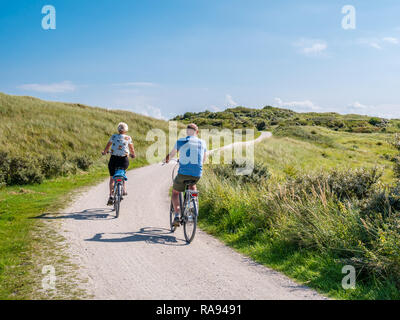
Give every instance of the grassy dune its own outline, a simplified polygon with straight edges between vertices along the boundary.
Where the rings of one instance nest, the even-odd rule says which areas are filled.
[[[253,175],[248,178],[246,183],[234,174],[233,168],[208,165],[201,183],[200,225],[204,229],[255,260],[282,272],[302,283],[306,284],[331,297],[341,299],[400,299],[399,244],[400,239],[398,194],[392,168],[396,151],[388,142],[392,136],[384,133],[360,134],[336,131],[313,126],[309,127],[283,127],[275,129],[275,136],[258,144],[256,148],[256,167]],[[342,268],[345,264],[355,266],[357,274],[356,288],[348,290],[342,289]],[[384,173],[379,180],[379,171]],[[373,170],[377,166],[378,172]]]
[[[251,177],[238,178],[230,167],[208,165],[201,183],[201,226],[207,231],[221,238],[228,244],[259,262],[272,267],[332,297],[346,299],[399,299],[400,258],[399,254],[400,232],[399,227],[400,193],[392,166],[400,161],[391,143],[392,133],[398,131],[398,122],[353,115],[341,116],[334,114],[298,114],[291,111],[268,107],[257,113],[253,109],[239,108],[214,115],[208,112],[201,114],[205,127],[213,128],[222,126],[243,128],[254,127],[264,130],[267,125],[275,136],[256,145],[256,169]],[[71,284],[70,278],[77,276],[59,248],[60,240],[54,230],[50,230],[36,217],[64,206],[75,189],[91,185],[107,176],[106,159],[99,155],[119,121],[127,122],[137,150],[137,159],[131,163],[131,168],[146,165],[145,151],[152,142],[146,141],[146,134],[152,127],[167,131],[169,123],[124,111],[108,110],[75,104],[48,102],[34,98],[10,96],[0,93],[0,210],[0,299],[55,298],[76,298],[84,295]],[[25,175],[33,174],[28,169],[33,168],[45,178],[41,184],[5,186],[13,180],[3,174],[7,168],[20,168]],[[47,264],[56,265],[63,281],[58,281],[57,293],[41,293],[41,267]],[[355,290],[344,290],[341,285],[341,267],[346,264],[353,264],[357,270],[357,285]],[[180,120],[187,122],[200,118],[198,114],[190,114]],[[55,175],[46,178],[43,173],[50,167]]]
[[[290,127],[282,129],[275,130],[273,138],[267,142],[259,145],[256,152],[256,157],[268,164],[272,171],[278,176],[283,179],[288,175],[293,176],[300,173],[305,173],[317,170],[328,170],[334,168],[341,169],[366,167],[367,168],[378,166],[384,168],[384,175],[382,181],[386,183],[393,183],[393,160],[397,153],[390,143],[392,135],[383,133],[358,134],[346,132],[337,132],[326,128],[316,127]]]
[[[155,119],[126,111],[109,110],[76,104],[61,103],[44,101],[36,98],[13,96],[0,93],[0,142],[3,150],[15,155],[34,156],[39,156],[48,152],[53,153],[63,153],[69,156],[83,154],[99,159],[99,152],[106,144],[111,134],[115,133],[117,124],[122,121],[126,122],[129,126],[129,132],[132,136],[138,151],[138,159],[145,158],[145,149],[150,143],[145,141],[147,132],[153,128],[157,128],[168,131],[168,123],[164,121]]]
[[[124,111],[109,110],[68,103],[49,102],[30,97],[18,97],[0,93],[0,135],[1,151],[10,159],[25,159],[29,165],[38,166],[46,154],[50,155],[50,159],[59,159],[61,164],[58,168],[75,169],[58,171],[53,178],[44,180],[41,184],[5,187],[0,180],[0,299],[55,298],[68,298],[81,296],[68,281],[58,281],[65,286],[59,287],[57,297],[39,293],[42,278],[41,267],[47,264],[55,265],[61,269],[67,258],[62,256],[59,245],[59,240],[54,232],[44,227],[42,221],[34,218],[43,213],[51,211],[65,205],[72,191],[99,181],[107,176],[106,164],[107,158],[100,155],[111,134],[115,133],[117,124],[122,121],[127,123],[137,151],[137,159],[131,162],[131,168],[147,164],[145,157],[146,147],[154,142],[146,142],[146,133],[154,127],[167,132],[169,127],[167,122]],[[83,170],[75,166],[74,160],[76,156],[85,157],[91,165]],[[1,168],[5,163],[0,163]]]

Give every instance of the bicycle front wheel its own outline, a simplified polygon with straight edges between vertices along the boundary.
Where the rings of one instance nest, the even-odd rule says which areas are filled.
[[[191,243],[193,240],[196,232],[197,226],[198,208],[195,199],[191,199],[191,201],[189,204],[189,208],[187,208],[185,217],[184,218],[183,226],[185,239],[187,243]]]
[[[177,227],[173,225],[174,220],[175,216],[175,211],[172,203],[171,201],[170,212],[170,228],[171,232],[175,232],[176,228]]]

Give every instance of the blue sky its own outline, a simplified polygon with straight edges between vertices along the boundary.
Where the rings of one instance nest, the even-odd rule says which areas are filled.
[[[259,108],[268,105],[286,107],[299,111],[334,111],[342,113],[357,113],[400,118],[400,0],[371,1],[265,0],[80,0],[0,0],[0,91],[11,94],[34,96],[49,100],[77,102],[109,108],[125,109],[161,118],[169,118],[187,111],[218,110],[237,105]],[[56,30],[42,30],[42,6],[51,4],[56,8]],[[343,5],[353,5],[356,10],[356,30],[342,29]]]

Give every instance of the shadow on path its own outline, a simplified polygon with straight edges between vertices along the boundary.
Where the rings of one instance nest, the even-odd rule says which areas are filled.
[[[33,218],[35,219],[43,219],[47,220],[64,219],[87,220],[108,220],[115,219],[115,215],[111,213],[114,211],[108,208],[94,208],[92,209],[87,209],[83,211],[79,212],[69,213],[65,214],[47,213],[42,214],[39,216]]]
[[[177,246],[184,246],[188,244],[182,239],[177,239],[169,229],[163,228],[145,227],[136,232],[114,233],[98,233],[89,239],[85,239],[85,241],[106,242],[112,243],[129,242],[144,242],[152,244],[157,244]],[[112,237],[107,237],[107,235]]]

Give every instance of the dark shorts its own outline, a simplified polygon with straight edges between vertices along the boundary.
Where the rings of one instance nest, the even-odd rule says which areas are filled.
[[[108,167],[110,175],[110,176],[114,176],[115,172],[117,168],[121,168],[126,170],[129,166],[129,159],[127,156],[123,157],[116,156],[112,155],[109,162]]]
[[[196,184],[200,179],[200,177],[196,177],[187,175],[178,174],[175,178],[173,182],[173,189],[180,192],[184,192],[186,186],[184,182],[187,181],[194,181]]]

